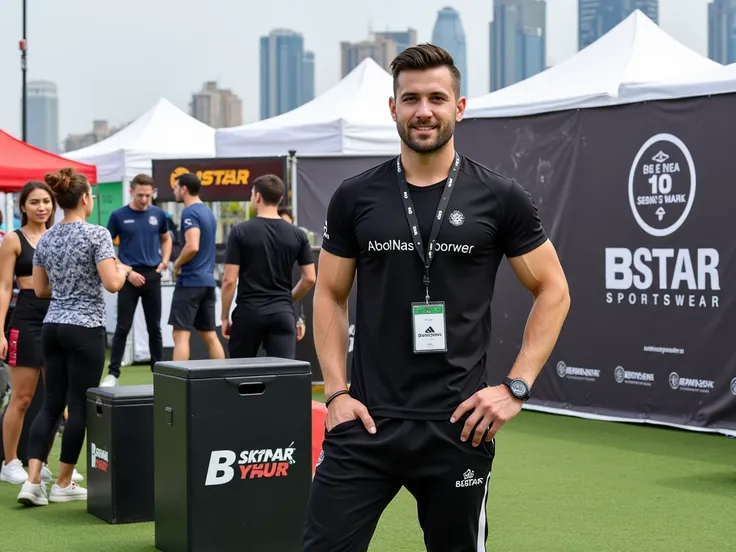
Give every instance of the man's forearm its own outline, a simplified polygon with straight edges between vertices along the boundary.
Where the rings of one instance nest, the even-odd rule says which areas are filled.
[[[168,265],[171,255],[173,244],[171,237],[167,235],[168,239],[163,240],[161,248],[162,256],[162,262]]]
[[[549,288],[542,291],[536,296],[529,318],[526,325],[521,349],[509,374],[509,378],[522,378],[531,386],[549,357],[557,341],[569,309],[570,301],[568,290],[562,287],[558,288]]]
[[[334,298],[318,291],[314,295],[314,315],[313,319],[315,348],[325,385],[325,397],[328,397],[337,391],[347,389],[346,363],[348,339],[348,322],[347,303],[341,305]]]
[[[182,250],[179,256],[175,262],[175,267],[180,268],[185,264],[191,260],[196,254],[195,250],[185,245]]]
[[[303,298],[308,292],[311,289],[312,285],[306,282],[304,278],[300,278],[297,284],[292,291],[292,301],[296,302]]]
[[[224,320],[228,319],[229,321],[229,317],[233,296],[234,298],[235,286],[235,282],[223,281],[221,292],[221,319]]]

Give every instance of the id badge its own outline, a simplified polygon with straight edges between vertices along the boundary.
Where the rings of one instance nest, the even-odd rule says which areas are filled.
[[[445,306],[444,302],[411,303],[412,315],[413,341],[413,347],[414,353],[426,353],[447,352],[446,335],[446,329]]]

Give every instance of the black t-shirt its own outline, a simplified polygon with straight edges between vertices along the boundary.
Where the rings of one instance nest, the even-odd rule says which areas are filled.
[[[400,195],[395,158],[343,182],[329,201],[322,248],[333,255],[356,259],[357,306],[350,393],[367,406],[372,415],[413,419],[447,419],[461,402],[487,385],[487,357],[491,336],[490,306],[497,270],[502,258],[523,255],[548,240],[531,197],[521,185],[462,156],[456,187],[443,217],[430,270],[430,300],[445,302],[447,353],[414,354],[410,303],[425,301],[424,266],[415,249]],[[426,187],[409,186],[425,249],[445,182]]]
[[[244,316],[250,313],[263,314],[271,314],[281,312],[294,312],[292,297],[294,263],[304,266],[313,263],[311,247],[307,236],[302,230],[280,218],[274,219],[258,217],[233,226],[228,239],[225,255],[225,264],[239,265],[239,279],[234,317]]]

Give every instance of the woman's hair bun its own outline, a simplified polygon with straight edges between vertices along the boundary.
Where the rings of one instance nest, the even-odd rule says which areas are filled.
[[[69,187],[71,179],[74,174],[74,169],[70,168],[63,168],[58,171],[53,173],[47,173],[45,176],[45,181],[52,189],[57,194],[64,193]]]

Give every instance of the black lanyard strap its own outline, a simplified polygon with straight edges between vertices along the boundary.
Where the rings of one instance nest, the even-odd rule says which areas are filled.
[[[445,212],[449,203],[450,197],[455,187],[459,170],[460,160],[459,154],[455,151],[455,158],[444,188],[430,232],[428,252],[425,251],[414,206],[410,194],[408,184],[401,163],[401,157],[397,156],[397,171],[400,191],[411,235],[418,255],[425,268],[425,274],[423,278],[423,282],[426,291],[425,300],[429,304],[429,271],[433,256],[436,241]]]

